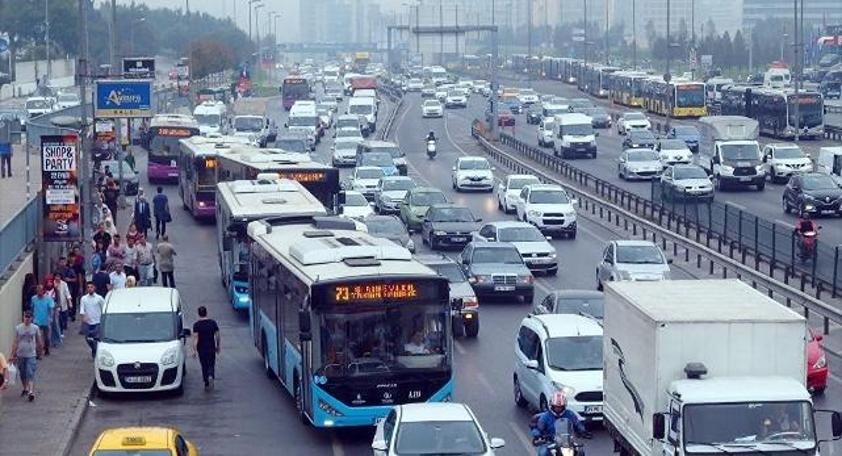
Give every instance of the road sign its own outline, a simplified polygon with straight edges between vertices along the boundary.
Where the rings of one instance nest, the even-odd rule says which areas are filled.
[[[129,58],[123,58],[122,63],[123,74],[124,78],[139,79],[154,79],[155,75],[155,59],[147,57],[133,57]]]
[[[572,34],[572,41],[577,42],[584,42],[585,40],[585,31],[586,30],[577,28],[578,29],[573,29]]]
[[[153,116],[152,101],[152,81],[148,80],[100,80],[96,82],[95,99],[95,118],[140,118]]]

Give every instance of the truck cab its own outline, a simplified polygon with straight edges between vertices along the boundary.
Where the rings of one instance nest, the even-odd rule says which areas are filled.
[[[578,113],[555,115],[555,131],[553,144],[554,150],[554,155],[564,158],[577,157],[585,157],[596,158],[597,152],[596,136],[599,134],[593,130],[592,119],[588,116]]]
[[[821,147],[819,151],[817,162],[816,171],[826,174],[830,174],[838,177],[842,177],[842,146],[835,146],[831,147]]]
[[[717,116],[700,118],[701,141],[698,162],[712,177],[717,189],[721,190],[726,187],[737,186],[743,187],[755,186],[759,192],[765,188],[766,175],[759,144],[757,140],[759,133],[759,125],[756,120],[740,116]]]

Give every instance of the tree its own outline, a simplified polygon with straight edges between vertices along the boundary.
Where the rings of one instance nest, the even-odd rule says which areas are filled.
[[[657,33],[655,29],[654,21],[650,18],[645,25],[644,29],[647,40],[647,44],[650,48],[653,47],[655,40],[657,37]]]
[[[235,67],[238,63],[235,54],[231,48],[218,40],[218,38],[211,36],[204,36],[197,40],[190,43],[189,55],[191,63],[192,78],[202,78],[210,74],[222,71],[226,69]]]
[[[743,64],[748,62],[748,48],[744,38],[741,31],[739,30],[735,33],[732,44],[733,59],[735,66],[742,66]]]

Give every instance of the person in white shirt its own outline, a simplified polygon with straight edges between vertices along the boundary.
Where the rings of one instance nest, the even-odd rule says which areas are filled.
[[[96,293],[96,288],[93,282],[88,281],[86,285],[86,294],[80,298],[80,314],[86,326],[86,340],[91,349],[92,356],[95,356],[96,350],[96,340],[98,336],[102,313],[103,308],[105,304],[104,298]]]
[[[414,333],[409,343],[404,344],[404,351],[412,355],[424,355],[431,354],[431,352],[424,342],[424,335],[419,331]]]
[[[64,279],[61,273],[56,273],[54,281],[54,287],[56,291],[56,303],[58,304],[59,312],[59,326],[62,336],[67,328],[68,314],[73,299],[68,284]]]
[[[109,290],[125,288],[126,284],[127,277],[125,272],[123,263],[119,260],[115,265],[114,271],[112,271],[109,275],[110,282],[109,286]]]

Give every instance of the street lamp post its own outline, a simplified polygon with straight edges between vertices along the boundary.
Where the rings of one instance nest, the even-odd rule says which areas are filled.
[[[633,35],[632,39],[633,49],[633,68],[637,71],[637,44],[636,37],[637,39],[636,30],[636,0],[632,0],[632,23]]]
[[[49,83],[51,76],[51,69],[50,46],[50,29],[49,6],[49,0],[45,0],[45,41],[46,65],[46,72],[45,81]]]
[[[248,0],[249,26],[249,38],[250,42],[252,39],[252,9],[254,4],[258,4],[262,2],[262,0]]]
[[[130,29],[130,52],[134,57],[135,51],[135,25],[145,22],[146,18],[142,17],[132,21]]]
[[[257,44],[258,52],[260,49],[260,36],[259,27],[258,14],[258,10],[266,6],[264,3],[259,3],[254,6],[255,26],[255,36]]]
[[[671,4],[670,0],[666,0],[666,4],[667,8],[666,13],[666,70],[664,77],[665,82],[668,84],[671,79],[670,67],[671,59],[671,49],[670,18],[671,20],[670,11]],[[672,102],[667,102],[667,108],[666,125],[668,131],[670,127],[672,111]],[[668,101],[671,97],[667,97]]]

